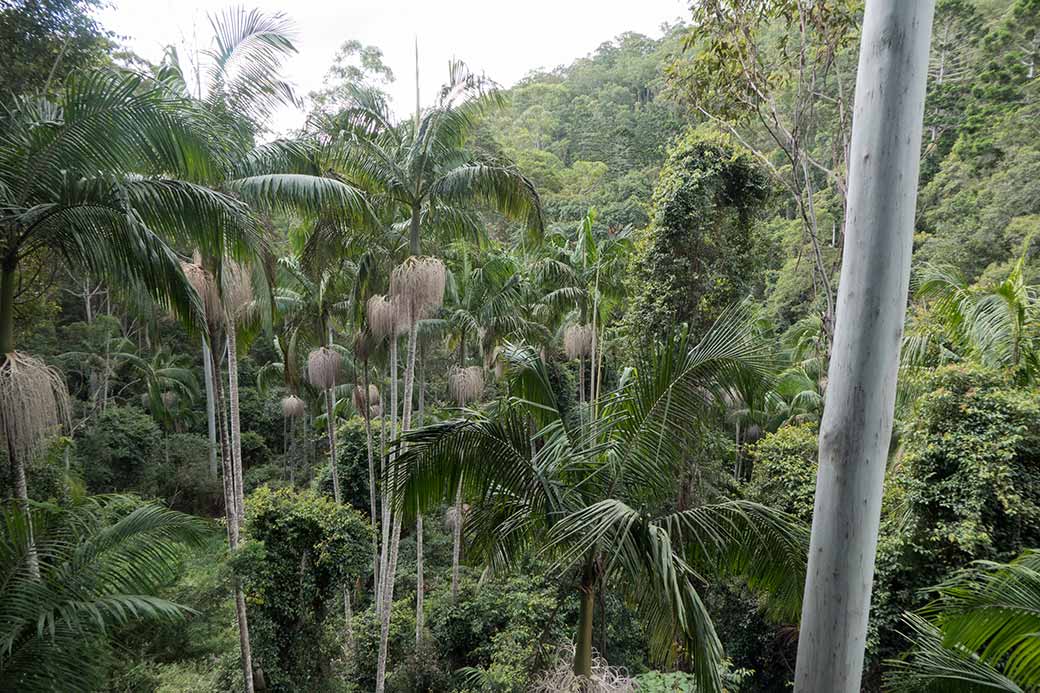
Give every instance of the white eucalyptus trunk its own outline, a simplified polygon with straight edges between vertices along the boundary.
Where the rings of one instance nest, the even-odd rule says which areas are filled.
[[[859,60],[851,150],[844,264],[839,289],[826,405],[820,431],[820,453],[811,543],[799,639],[795,691],[799,693],[856,693],[860,690],[884,478],[892,426],[899,355],[907,300],[929,43],[935,0],[867,0]]]

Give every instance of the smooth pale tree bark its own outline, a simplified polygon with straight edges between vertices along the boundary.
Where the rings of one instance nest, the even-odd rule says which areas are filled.
[[[230,433],[234,487],[236,502],[237,521],[240,529],[244,524],[244,494],[243,471],[241,444],[241,428],[239,404],[239,393],[237,359],[237,343],[236,324],[229,310],[226,321],[227,325],[228,372],[229,390]]]
[[[450,589],[451,601],[454,604],[458,597],[460,573],[461,543],[462,537],[463,510],[462,491],[462,482],[461,478],[456,492],[455,505],[455,514],[453,526],[452,569],[451,570],[451,585]]]
[[[217,361],[215,351],[210,347],[209,354],[213,374],[214,404],[220,414],[217,418],[217,426],[221,449],[223,487],[225,500],[225,511],[228,527],[228,541],[232,553],[238,549],[240,531],[231,448],[224,411],[223,389],[220,374],[220,365]],[[234,576],[232,580],[239,634],[245,693],[253,693],[254,689],[250,638],[247,611],[239,579]],[[210,329],[210,345],[217,342],[215,330]]]
[[[401,529],[400,515],[393,519],[393,530],[391,538],[390,555],[385,573],[379,653],[377,664],[376,693],[383,693],[385,686],[385,678],[390,620],[399,550]],[[410,430],[413,398],[417,340],[417,320],[412,319],[408,338],[405,370],[403,387],[401,428],[402,432]],[[392,403],[396,398],[396,385],[392,394]],[[396,372],[396,364],[392,364],[392,372]]]
[[[377,490],[374,457],[374,442],[371,421],[371,411],[369,395],[369,386],[370,388],[368,361],[366,357],[363,362],[363,379],[365,408],[363,413],[366,436],[370,505],[370,520],[374,528],[377,524],[377,503],[376,496]],[[378,530],[373,533],[372,545],[373,553],[373,583],[377,601],[379,594],[380,573],[379,558],[379,535]],[[377,606],[377,616],[379,611]]]
[[[203,340],[202,352],[203,356],[205,386],[206,390],[206,402],[209,448],[209,470],[211,478],[215,478],[218,473],[216,414],[213,385],[213,372],[209,345]]]
[[[860,689],[884,477],[892,427],[899,356],[908,290],[927,67],[934,0],[867,0],[858,69],[851,149],[844,266],[841,273],[827,399],[819,437],[819,464],[809,560],[799,639],[795,690],[799,693],[857,693]]]
[[[424,604],[425,582],[424,578],[423,517],[421,513],[417,513],[416,522],[416,570],[417,578],[416,601],[416,644],[420,644],[424,627]],[[419,427],[423,427],[424,408],[423,385],[423,359],[420,347],[419,349],[417,379],[418,383],[418,405],[417,418]]]

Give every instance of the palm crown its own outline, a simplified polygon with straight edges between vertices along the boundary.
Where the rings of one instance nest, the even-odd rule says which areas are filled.
[[[506,347],[512,396],[487,412],[430,426],[403,436],[404,451],[391,469],[396,501],[406,512],[424,511],[454,494],[459,485],[474,509],[467,531],[474,548],[494,565],[507,566],[531,546],[542,546],[561,571],[577,573],[583,598],[575,670],[586,675],[591,655],[593,594],[621,575],[649,625],[654,653],[664,658],[673,653],[677,636],[704,690],[720,690],[722,649],[696,587],[710,571],[737,572],[747,576],[753,586],[772,589],[778,609],[797,607],[803,579],[807,532],[784,515],[748,501],[723,501],[691,508],[671,509],[668,490],[698,439],[698,423],[709,417],[724,392],[739,382],[764,376],[764,357],[741,315],[733,314],[723,320],[695,346],[682,334],[626,372],[618,389],[602,398],[599,417],[581,426],[560,405],[546,364],[530,347]]]

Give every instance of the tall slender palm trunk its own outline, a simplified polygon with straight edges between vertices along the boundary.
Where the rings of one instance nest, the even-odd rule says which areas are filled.
[[[363,412],[366,437],[370,506],[370,520],[374,528],[377,524],[377,503],[376,496],[377,492],[374,456],[374,444],[371,420],[371,411],[369,393],[370,388],[368,361],[366,357],[363,362],[363,378],[365,411]],[[373,584],[378,599],[380,577],[379,564],[379,532],[373,532],[372,546],[373,552]]]
[[[416,600],[416,645],[420,643],[424,626],[424,595],[425,591],[424,568],[423,531],[423,517],[421,512],[417,512],[416,523],[416,573],[417,577]],[[419,428],[423,425],[424,408],[422,354],[418,355],[418,367],[417,376],[419,393],[418,398],[418,408],[417,415]]]
[[[236,502],[237,521],[240,529],[244,524],[244,497],[243,468],[241,446],[241,431],[237,358],[237,343],[236,326],[233,318],[229,315],[227,321],[227,334],[230,428],[233,477]]]
[[[376,693],[383,693],[385,686],[385,677],[390,618],[399,549],[401,529],[401,522],[399,514],[394,520],[394,527],[391,539],[390,559],[387,568],[384,584],[383,607],[380,640],[379,658],[377,664]],[[410,431],[411,421],[417,341],[417,321],[413,320],[409,330],[404,383],[401,431]]]
[[[233,460],[225,416],[222,380],[220,376],[220,366],[214,349],[210,348],[211,365],[213,370],[214,401],[219,414],[216,418],[221,451],[222,473],[229,546],[233,553],[238,549],[240,534],[239,515],[234,477]],[[233,576],[232,581],[238,626],[245,693],[254,693],[253,668],[247,611],[241,585],[237,576]],[[218,342],[215,329],[210,329],[210,344]]]
[[[214,374],[212,368],[212,360],[207,340],[203,338],[202,351],[206,397],[207,426],[209,449],[209,472],[211,478],[216,478],[218,471],[218,446],[216,424],[216,413],[213,384]]]
[[[596,582],[591,560],[585,565],[580,586],[580,601],[578,627],[576,637],[573,670],[575,674],[579,676],[590,677],[592,672],[593,633],[596,593]]]
[[[799,640],[795,682],[796,693],[857,693],[860,689],[887,456],[891,438],[899,359],[909,282],[930,36],[935,0],[867,0],[864,17],[855,96],[846,218],[845,260],[841,272],[826,405],[820,428],[819,463],[811,540]]]

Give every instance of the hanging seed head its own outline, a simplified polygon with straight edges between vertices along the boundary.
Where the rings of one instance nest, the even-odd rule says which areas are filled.
[[[446,270],[442,261],[433,257],[411,256],[391,273],[390,292],[394,299],[399,302],[409,325],[423,316],[431,314],[443,304],[446,281]]]
[[[161,396],[162,402],[164,407],[168,409],[174,406],[178,402],[178,397],[176,393],[171,391],[164,391]]]
[[[295,395],[288,395],[281,400],[282,413],[285,418],[295,418],[303,415],[305,411],[305,404],[303,400]]]
[[[564,333],[564,349],[566,354],[569,359],[575,359],[591,355],[593,335],[591,326],[587,325],[572,325],[567,327]]]
[[[360,385],[355,385],[352,395],[355,409],[360,415],[365,416],[366,404],[365,388]],[[374,410],[378,408],[380,398],[378,389],[374,384],[370,384],[368,388],[367,401],[369,411],[374,413],[370,415],[375,416]]]
[[[459,515],[457,506],[453,504],[445,511],[444,521],[446,528],[450,530],[454,530],[456,521]],[[461,516],[463,523],[465,523],[467,514],[469,513],[470,508],[469,504],[463,503]]]
[[[352,350],[357,361],[362,362],[366,361],[371,357],[375,350],[377,345],[377,339],[370,328],[358,333],[355,337],[352,344]]]
[[[484,386],[484,379],[483,368],[479,366],[472,366],[464,368],[455,367],[449,374],[448,379],[449,396],[460,406],[476,400],[483,394]]]
[[[321,347],[310,352],[308,356],[307,370],[309,382],[315,387],[323,390],[331,388],[335,385],[341,364],[341,358],[338,352],[326,347]]]
[[[6,424],[5,430],[0,430],[0,435],[7,436],[9,445],[24,463],[28,463],[39,451],[48,438],[70,428],[70,414],[69,394],[61,374],[44,363],[26,354],[14,352],[6,354],[4,363],[0,365],[0,416]]]
[[[494,370],[496,379],[500,380],[504,378],[508,369],[508,365],[505,358],[500,351],[496,348],[494,358]]]
[[[229,315],[236,320],[244,314],[253,300],[253,290],[251,277],[246,267],[233,261],[229,261],[224,268],[223,282],[224,294],[224,303]]]
[[[181,267],[186,279],[198,295],[204,314],[205,319],[212,325],[219,324],[222,320],[222,311],[220,297],[212,276],[201,264],[201,259],[196,252],[192,262],[182,262]]]
[[[400,333],[398,310],[394,302],[384,295],[375,295],[370,298],[366,304],[366,310],[369,328],[373,336],[377,338],[382,338]]]

